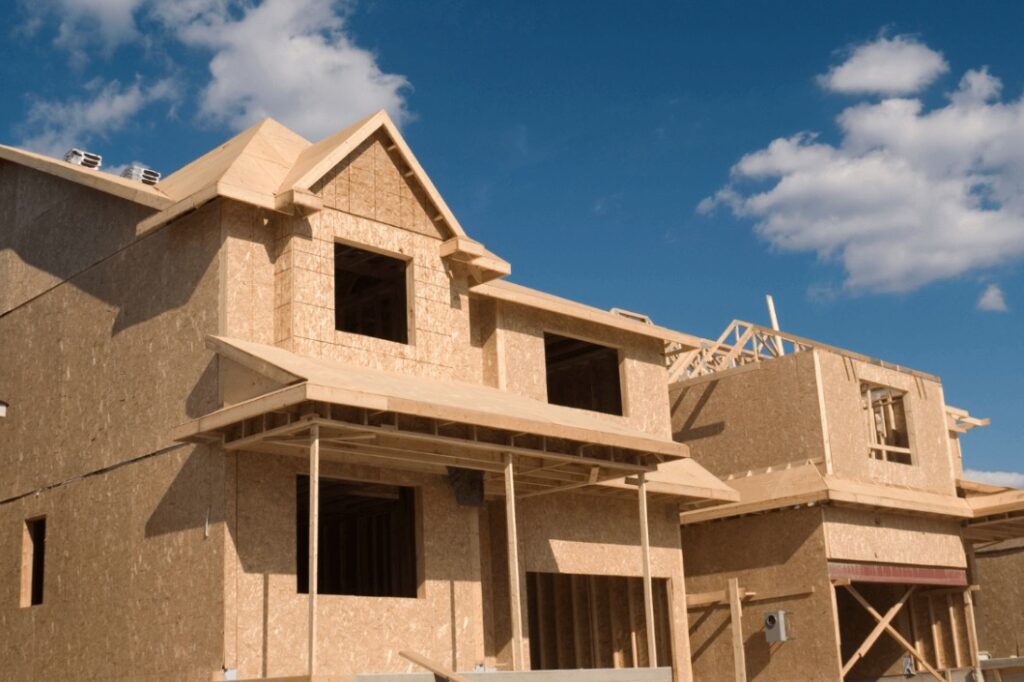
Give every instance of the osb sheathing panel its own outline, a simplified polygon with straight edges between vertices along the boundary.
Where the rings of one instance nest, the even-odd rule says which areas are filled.
[[[643,573],[642,566],[638,504],[622,499],[603,499],[586,495],[556,494],[517,501],[517,527],[521,568],[521,599],[526,647],[529,651],[529,633],[526,626],[529,620],[525,573],[534,572],[641,577]],[[651,504],[649,508],[649,527],[652,577],[668,579],[672,627],[673,665],[677,679],[685,679],[689,644],[685,630],[677,625],[685,622],[685,594],[678,528],[678,510],[675,505]],[[502,669],[511,669],[507,538],[504,500],[488,504],[485,551],[490,555],[485,564],[489,569],[487,611],[489,631],[487,654]]]
[[[503,389],[541,401],[547,401],[544,338],[546,332],[580,339],[616,348],[620,356],[620,378],[624,416],[620,418],[632,427],[655,436],[668,438],[670,434],[668,403],[665,387],[667,377],[661,341],[583,321],[559,316],[548,312],[503,302],[499,305],[498,332],[502,340],[496,344],[505,384]],[[609,414],[609,419],[620,419]]]
[[[90,188],[15,164],[0,161],[0,254],[0,314],[5,313],[128,244],[135,238],[136,223],[151,214],[153,210]]]
[[[1002,552],[976,554],[973,581],[981,586],[981,591],[973,595],[978,609],[976,617],[979,634],[979,646],[981,650],[987,651],[995,658],[1024,655],[1024,555],[1024,548],[1017,548]]]
[[[686,568],[686,587],[689,594],[725,590],[729,578],[737,578],[742,589],[766,593],[814,588],[814,593],[806,596],[743,603],[743,639],[749,680],[839,680],[839,665],[830,583],[828,578],[821,509],[805,508],[683,527],[682,542]],[[694,609],[689,612],[689,628],[695,680],[733,680],[733,656],[728,602],[717,606]],[[785,610],[792,640],[771,646],[766,642],[763,626],[765,612]]]
[[[481,353],[471,344],[467,276],[449,270],[439,254],[439,240],[376,221],[331,209],[325,209],[307,218],[277,218],[278,232],[275,293],[275,344],[297,353],[311,357],[328,357],[367,367],[436,378],[455,379],[479,383],[481,379]],[[411,283],[409,327],[409,343],[405,344],[335,330],[334,304],[334,244],[339,241],[409,260]]]
[[[829,506],[825,511],[825,528],[828,558],[836,560],[928,566],[933,567],[966,568],[966,559],[958,522],[941,519],[909,516]]]
[[[378,131],[311,188],[314,193],[322,198],[324,206],[439,239],[447,237],[434,219],[437,213],[424,190],[414,178],[404,176],[406,169],[397,151],[388,152],[386,147],[392,144],[384,131]]]
[[[853,479],[906,487],[942,494],[955,495],[955,477],[948,445],[948,432],[941,384],[903,372],[866,363],[825,351],[818,351],[820,356],[821,377],[834,470],[836,475]],[[913,464],[908,465],[877,460],[869,456],[869,425],[860,388],[862,381],[903,390]]]
[[[274,344],[274,265],[276,242],[274,231],[269,224],[269,218],[264,210],[237,202],[225,201],[222,206],[223,249],[221,254],[223,295],[221,306],[222,321],[221,330],[224,335],[269,344]]]
[[[815,380],[814,358],[811,352],[802,352],[754,365],[672,385],[670,391],[673,439],[690,445],[693,458],[714,474],[721,476],[792,462],[825,457],[825,447]]]
[[[0,318],[0,347],[9,349],[16,361],[0,362],[0,385],[10,406],[7,418],[0,420],[0,500],[166,447],[170,429],[217,407],[216,366],[212,354],[204,348],[205,335],[217,332],[218,288],[219,204],[214,203],[186,218],[153,233],[57,287]]]
[[[175,451],[0,506],[0,630],[0,658],[4,680],[59,680],[70,679],[207,681],[221,666],[223,520],[223,454],[198,446],[182,446]],[[42,605],[19,608],[20,560],[24,519],[46,515],[44,599]]]
[[[420,598],[380,598],[327,595],[318,596],[318,666],[324,674],[413,671],[413,665],[398,655],[399,649],[408,649],[464,671],[483,661],[483,625],[478,532],[479,509],[457,505],[446,477],[393,471],[323,461],[320,477],[376,481],[417,487],[419,498],[423,579]],[[228,588],[228,603],[236,605],[234,613],[228,613],[227,651],[235,650],[240,679],[301,674],[307,669],[308,596],[296,592],[296,475],[308,473],[308,464],[302,459],[240,453],[237,457],[237,483],[229,489],[237,504],[230,546],[237,548],[237,564],[227,566],[236,583]]]

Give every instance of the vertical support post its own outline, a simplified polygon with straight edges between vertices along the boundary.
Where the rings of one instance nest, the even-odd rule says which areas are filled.
[[[651,668],[657,667],[657,651],[650,555],[649,530],[645,473],[641,472],[639,476],[639,508],[641,539],[645,620],[647,633],[647,643],[648,663]]]
[[[745,656],[742,627],[742,609],[738,579],[731,577],[728,581],[728,596],[730,607],[730,615],[735,675],[736,682],[746,682],[747,678],[746,671]]]
[[[969,648],[969,661],[971,666],[975,672],[975,678],[979,680],[983,679],[979,654],[978,638],[976,626],[974,605],[970,585],[963,592],[964,612]]]
[[[766,301],[769,312],[772,329],[777,332],[781,330],[778,321],[772,295],[768,294],[766,296]],[[777,351],[779,356],[785,356],[785,351],[781,336],[777,335],[774,338]]]
[[[506,504],[506,519],[507,527],[510,612],[512,631],[512,648],[513,670],[519,671],[524,669],[524,657],[522,615],[520,589],[520,566],[518,552],[518,543],[516,519],[513,463],[512,454],[506,454],[504,472]],[[538,636],[539,632],[533,635]]]
[[[319,497],[319,427],[316,423],[311,426],[310,459],[309,505],[308,580],[309,593],[308,664],[308,672],[312,677],[316,672],[317,611],[318,545]]]

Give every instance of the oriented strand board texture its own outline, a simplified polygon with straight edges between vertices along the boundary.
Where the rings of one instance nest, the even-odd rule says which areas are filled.
[[[529,620],[525,572],[537,572],[640,577],[642,573],[638,503],[622,499],[604,499],[589,495],[554,494],[520,500],[517,504],[517,523],[522,580],[521,597],[527,653],[530,633],[525,630]],[[649,505],[649,524],[652,577],[669,579],[669,596],[672,619],[673,665],[677,680],[685,678],[689,643],[684,629],[678,626],[685,622],[685,594],[678,528],[678,511],[675,505],[653,504]],[[488,581],[487,617],[489,622],[488,654],[502,670],[511,668],[511,636],[507,558],[507,537],[503,499],[488,504],[487,552],[490,575],[484,578]]]
[[[725,590],[729,578],[737,578],[741,588],[763,593],[815,587],[814,594],[802,597],[745,603],[743,613],[743,638],[749,680],[838,680],[840,667],[830,583],[828,579],[821,509],[807,508],[682,527],[682,543],[686,566],[686,587],[690,594]],[[728,604],[690,610],[689,626],[695,680],[733,680],[733,656]],[[775,610],[785,610],[793,638],[785,643],[768,645],[763,628],[764,613]]]
[[[958,521],[835,507],[825,508],[825,528],[828,558],[836,560],[956,568],[966,568],[966,559]]]
[[[978,628],[980,649],[989,652],[994,658],[1017,656],[1024,656],[1024,578],[1024,543],[1007,543],[1009,548],[1002,551],[985,551],[976,553],[973,581],[981,586],[981,591],[974,595],[977,610],[976,619]]]
[[[134,239],[136,224],[154,211],[90,188],[12,163],[0,162],[0,253],[0,314],[5,313],[128,244]]]
[[[820,360],[830,444],[835,474],[845,478],[906,487],[942,494],[956,495],[954,466],[948,444],[948,432],[941,384],[906,373],[851,359],[830,352],[820,351]],[[905,391],[904,402],[907,415],[913,464],[907,465],[877,460],[869,457],[869,428],[860,390],[861,382],[868,382]]]
[[[663,343],[657,340],[583,321],[561,317],[554,314],[509,303],[500,303],[499,332],[501,340],[495,347],[500,354],[496,362],[504,364],[505,390],[546,402],[547,396],[544,345],[544,333],[548,332],[617,348],[620,354],[620,377],[624,417],[608,416],[610,420],[621,419],[634,428],[659,437],[670,437],[668,401],[664,387],[667,379],[663,353]]]
[[[669,388],[674,439],[688,444],[695,459],[711,472],[721,476],[797,461],[824,457],[824,443],[812,352],[802,352],[759,364],[675,384]]]
[[[408,649],[461,670],[470,670],[483,659],[483,626],[478,529],[479,508],[458,507],[446,477],[390,471],[323,461],[320,477],[384,482],[417,487],[420,498],[424,580],[420,599],[319,595],[319,669],[326,674],[412,671],[415,666],[397,655],[400,649]],[[235,508],[229,545],[237,552],[227,566],[228,576],[234,576],[234,586],[229,585],[227,602],[235,607],[227,612],[226,648],[242,679],[303,674],[307,666],[308,596],[296,592],[296,476],[308,473],[308,463],[302,459],[242,453],[236,456],[237,476],[228,490]]]

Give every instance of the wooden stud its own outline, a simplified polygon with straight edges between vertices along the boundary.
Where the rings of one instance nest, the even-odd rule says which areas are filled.
[[[959,669],[962,665],[962,654],[958,629],[956,621],[956,616],[952,594],[947,593],[946,598],[947,608],[950,624],[950,632],[953,645],[953,655],[954,657],[953,666]]]
[[[942,668],[946,667],[946,661],[945,650],[941,628],[934,607],[933,598],[928,597],[927,602],[931,634],[937,667]]]
[[[506,454],[504,475],[505,481],[507,539],[508,543],[508,556],[509,586],[512,628],[512,648],[513,670],[517,671],[524,670],[524,658],[522,612],[520,592],[520,566],[518,552],[518,541],[515,510],[515,491],[514,482],[513,459],[511,454]]]
[[[310,430],[311,438],[309,449],[310,468],[309,495],[309,509],[308,574],[309,608],[308,621],[308,672],[311,677],[316,673],[317,608],[318,572],[318,531],[319,509],[319,425],[313,424]]]
[[[916,586],[911,586],[904,594],[887,612],[843,666],[841,674],[844,678],[859,660],[865,656],[895,617],[914,593]]]
[[[644,605],[647,636],[647,647],[648,659],[650,667],[655,667],[657,659],[653,597],[649,540],[649,526],[647,500],[646,475],[641,472],[638,477],[640,527],[641,535],[641,549],[643,568]]]
[[[746,673],[745,654],[742,627],[742,609],[738,579],[730,577],[727,590],[729,597],[734,669],[734,677],[737,682],[746,682]]]
[[[982,680],[981,665],[979,651],[978,637],[975,618],[975,614],[972,595],[971,594],[972,590],[969,586],[963,593],[964,614],[968,640],[969,650],[969,661],[971,666],[975,671],[975,677]]]

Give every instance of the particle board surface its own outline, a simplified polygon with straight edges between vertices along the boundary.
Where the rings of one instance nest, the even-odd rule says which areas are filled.
[[[966,558],[958,521],[893,514],[882,511],[867,511],[830,506],[824,510],[828,559],[836,560],[953,568],[967,568]]]
[[[1024,656],[1024,580],[1024,546],[1017,542],[1008,542],[975,553],[973,580],[981,587],[981,591],[974,595],[976,605],[979,648],[990,653],[993,658]]]

